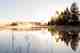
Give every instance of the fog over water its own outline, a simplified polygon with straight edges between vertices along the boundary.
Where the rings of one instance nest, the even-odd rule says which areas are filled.
[[[76,52],[73,52],[71,48],[65,47],[64,46],[57,48],[55,47],[55,43],[53,38],[49,32],[45,31],[36,31],[22,32],[10,32],[12,31],[9,32],[5,31],[1,31],[0,34],[0,53],[79,53],[80,52],[80,48],[79,50],[78,48]],[[12,33],[14,37],[12,41]],[[60,43],[63,45],[64,45],[64,43]]]

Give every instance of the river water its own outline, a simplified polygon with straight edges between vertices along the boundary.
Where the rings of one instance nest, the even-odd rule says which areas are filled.
[[[31,31],[25,32],[27,31],[22,32],[18,31],[20,32],[14,31],[16,32],[10,31],[1,31],[0,34],[0,53],[79,53],[80,51],[80,49],[77,49],[79,50],[75,52],[71,50],[73,49],[66,47],[63,46],[63,47],[56,48],[55,46],[54,39],[52,39],[52,37],[50,33],[51,32],[45,31]],[[60,43],[63,45],[64,45],[64,43]]]

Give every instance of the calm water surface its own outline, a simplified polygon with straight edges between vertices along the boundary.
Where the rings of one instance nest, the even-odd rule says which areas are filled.
[[[12,31],[9,32],[5,31],[1,31],[0,34],[0,53],[80,53],[80,49],[79,48],[77,52],[74,52],[71,50],[72,49],[67,47],[63,48],[65,47],[57,48],[55,46],[55,44],[53,39],[52,38],[51,34],[49,32],[45,31],[36,31],[22,32],[10,32]],[[63,44],[64,46],[64,43],[60,43]]]

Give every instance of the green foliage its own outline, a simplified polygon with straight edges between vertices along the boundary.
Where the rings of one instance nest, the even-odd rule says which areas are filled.
[[[55,26],[50,25],[49,27],[48,25],[48,31],[51,32],[52,35],[58,31],[56,30]]]

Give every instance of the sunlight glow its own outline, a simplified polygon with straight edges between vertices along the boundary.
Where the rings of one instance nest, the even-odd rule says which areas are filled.
[[[57,43],[56,41],[59,37],[58,32],[53,34],[55,35],[52,37],[53,39],[54,44],[57,49],[59,46],[60,46],[58,41]]]

